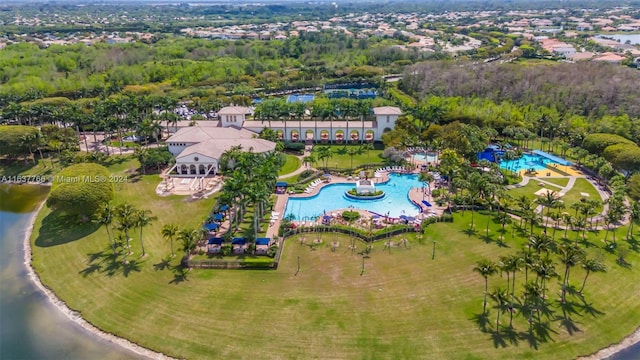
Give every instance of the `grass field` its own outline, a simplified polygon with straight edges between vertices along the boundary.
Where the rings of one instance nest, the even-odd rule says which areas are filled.
[[[569,209],[571,205],[583,199],[595,199],[602,200],[597,191],[591,183],[585,179],[581,178],[578,178],[573,186],[561,199],[564,203],[566,209]],[[551,185],[545,184],[541,187],[539,183],[544,184],[533,179],[526,185],[521,187],[508,190],[508,193],[514,198],[518,198],[522,196],[528,196],[533,202],[537,197],[534,193],[541,189],[547,189],[551,191],[559,191],[561,188]],[[563,186],[567,185],[569,179],[561,179],[545,178],[544,180]],[[603,210],[603,206],[601,205],[594,210],[599,213]],[[589,197],[583,197],[580,193],[588,193]]]
[[[293,172],[298,169],[301,165],[301,160],[297,157],[292,155],[286,154],[284,155],[286,160],[284,164],[277,174],[280,176],[285,175]]]
[[[351,169],[351,156],[347,155],[347,150],[353,148],[358,149],[362,147],[359,145],[331,145],[332,157],[327,160],[328,169]],[[368,150],[370,151],[363,150],[361,153],[353,156],[353,168],[357,168],[368,163],[377,163],[384,162],[380,155],[384,152],[381,150]],[[316,168],[322,168],[325,164],[321,161],[317,161],[312,166]],[[317,149],[324,145],[315,145],[312,154],[317,157]]]
[[[493,332],[497,311],[490,302],[485,332],[480,330],[484,279],[472,271],[475,261],[484,257],[497,260],[498,256],[518,250],[524,239],[507,235],[503,242],[497,241],[498,225],[491,222],[489,237],[484,237],[485,216],[475,213],[479,234],[469,234],[470,212],[455,215],[455,222],[431,225],[421,240],[409,236],[409,248],[395,247],[389,252],[377,242],[362,271],[363,258],[347,250],[349,240],[339,235],[323,234],[324,244],[314,250],[291,238],[286,241],[279,270],[273,271],[205,270],[184,271],[178,267],[179,257],[168,259],[169,243],[161,238],[159,230],[167,222],[197,227],[211,209],[215,199],[187,203],[182,197],[159,198],[153,192],[160,178],[151,175],[132,178],[131,183],[118,187],[116,203],[127,200],[160,218],[144,231],[148,256],[125,266],[111,258],[105,231],[92,224],[79,225],[65,222],[45,208],[38,216],[36,228],[32,236],[34,266],[45,284],[94,325],[147,347],[181,358],[286,359],[425,359],[566,359],[593,352],[628,335],[639,325],[640,305],[636,295],[640,291],[639,250],[638,242],[619,241],[619,248],[628,249],[627,266],[616,265],[616,255],[601,250],[603,233],[590,233],[586,244],[591,255],[601,253],[610,271],[591,275],[585,290],[584,301],[576,295],[569,295],[563,310],[558,303],[559,280],[550,280],[548,292],[551,316],[531,335],[526,320],[518,314],[514,317],[514,331]],[[580,286],[584,273],[580,268],[571,270],[571,285]],[[489,279],[489,287],[506,286],[506,279],[496,275]],[[131,261],[141,252],[135,231]],[[133,161],[116,165],[120,172],[135,167]],[[336,252],[331,251],[328,244],[335,240],[341,244]],[[502,315],[501,324],[508,326],[508,315]],[[435,255],[432,261],[433,241],[437,241]],[[301,271],[295,276],[299,256]],[[570,240],[579,235],[569,232]],[[357,242],[358,252],[365,246]],[[518,285],[524,275],[519,273]],[[621,239],[624,230],[617,231]]]
[[[569,182],[569,178],[556,178],[546,177],[541,179],[542,180],[551,183],[555,184],[561,187],[565,187],[568,183]]]
[[[582,199],[593,199],[602,200],[599,194],[592,184],[585,179],[581,178],[578,178],[573,186],[562,198],[567,208],[572,204],[578,202]],[[603,206],[601,205],[594,210],[600,213],[603,209]],[[583,193],[589,194],[589,197],[584,197],[580,194]]]

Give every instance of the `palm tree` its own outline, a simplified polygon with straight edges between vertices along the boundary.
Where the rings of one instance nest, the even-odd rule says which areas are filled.
[[[545,213],[544,212],[544,207],[548,208],[545,224],[545,232],[548,225],[549,216],[550,214],[550,210],[558,206],[559,197],[555,192],[551,191],[546,191],[545,193],[537,198],[536,201],[539,205],[543,207],[541,214]]]
[[[497,288],[491,293],[491,297],[497,304],[497,310],[496,331],[499,332],[500,318],[500,314],[505,311],[505,306],[508,302],[508,291],[502,288]]]
[[[581,295],[586,284],[587,279],[590,273],[595,272],[606,272],[606,266],[596,258],[588,258],[582,262],[582,267],[586,272],[581,288],[579,292]]]
[[[531,210],[532,206],[531,207],[532,202],[527,196],[523,195],[515,199],[515,203],[521,212],[523,214]],[[522,228],[522,222],[524,218],[524,216],[520,216],[520,222],[519,227]]]
[[[353,169],[353,158],[355,155],[359,155],[361,153],[361,149],[352,147],[347,150],[347,154],[349,155],[350,159],[350,169]]]
[[[182,229],[178,232],[177,239],[181,242],[183,251],[185,252],[185,259],[188,258],[190,253],[196,248],[198,240],[200,236],[199,230],[191,228],[189,229]]]
[[[116,253],[116,244],[114,239],[112,238],[111,231],[113,224],[114,217],[114,213],[113,209],[109,203],[106,203],[103,208],[99,211],[95,220],[99,225],[104,226],[107,233],[109,242],[113,249],[114,256]]]
[[[525,283],[524,288],[525,289],[524,294],[524,301],[526,305],[529,310],[529,320],[530,327],[533,322],[533,311],[538,309],[539,305],[539,301],[542,296],[542,290],[537,282],[530,281],[530,282]]]
[[[166,239],[170,240],[171,250],[171,257],[175,256],[173,245],[173,240],[175,236],[176,236],[178,232],[178,228],[177,225],[173,224],[165,224],[162,228],[161,232],[163,237]]]
[[[575,266],[581,262],[582,262],[585,257],[585,253],[583,249],[579,247],[574,244],[569,244],[565,243],[560,245],[558,249],[558,253],[561,261],[565,266],[565,270],[563,278],[562,291],[562,295],[561,300],[563,304],[566,299],[566,289],[568,285],[569,275],[571,267]]]
[[[485,285],[483,307],[483,314],[486,314],[486,309],[488,289],[488,277],[494,275],[497,271],[497,265],[493,261],[486,259],[482,259],[477,262],[473,270],[481,275],[485,280]]]
[[[124,257],[124,262],[127,263],[127,256],[131,254],[130,247],[129,243],[131,239],[129,235],[129,230],[136,226],[135,220],[136,212],[137,211],[133,205],[126,202],[115,207],[114,211],[118,220],[118,229],[124,233],[125,237],[125,245],[126,249]]]
[[[135,226],[139,228],[140,234],[140,240],[142,252],[140,257],[144,257],[146,254],[142,236],[143,232],[143,228],[151,224],[154,220],[158,219],[155,217],[150,215],[152,211],[148,210],[139,210],[134,214],[135,222]]]
[[[555,265],[551,259],[547,257],[542,259],[537,263],[535,267],[536,275],[536,282],[540,281],[540,285],[542,296],[543,302],[545,299],[546,282],[554,277],[558,277],[558,273],[556,272]]]

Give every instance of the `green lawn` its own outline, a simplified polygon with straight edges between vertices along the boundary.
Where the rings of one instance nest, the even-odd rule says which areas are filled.
[[[558,178],[544,177],[546,178],[541,178],[541,180],[558,185],[561,187],[565,187],[568,183],[569,182],[569,178]]]
[[[330,145],[332,153],[332,157],[327,160],[328,169],[348,169],[352,168],[351,163],[351,156],[347,155],[347,150],[353,148],[358,149],[362,147],[359,145]],[[374,150],[376,149],[368,151],[364,150],[359,154],[353,156],[353,168],[357,168],[368,163],[379,163],[384,161],[380,156],[383,152],[383,150]],[[321,161],[316,161],[313,166],[316,168],[320,168],[324,167],[324,163]],[[317,149],[326,145],[315,145],[312,154],[317,157]]]
[[[562,198],[567,208],[572,204],[578,202],[582,199],[593,199],[602,200],[600,196],[597,191],[591,183],[585,179],[581,178],[578,178],[575,183],[571,190],[568,191]],[[603,210],[603,206],[601,205],[595,209],[597,212],[601,212]],[[587,197],[583,197],[580,193],[586,193],[590,195]]]
[[[587,199],[595,199],[602,200],[596,189],[586,179],[578,178],[573,186],[561,199],[564,203],[566,209],[570,209],[571,205],[579,201],[584,198],[579,194],[583,192],[589,194],[589,197],[584,197]],[[540,186],[538,181],[532,179],[528,184],[522,187],[508,190],[508,193],[514,198],[518,198],[524,195],[528,197],[533,201],[537,198],[535,192],[541,189],[546,189],[557,192],[561,189],[552,185],[544,184],[544,186]],[[550,179],[544,178],[543,180],[566,186],[568,182],[568,179]],[[600,213],[603,209],[602,205],[595,209]],[[548,180],[567,180],[565,181],[550,181]]]
[[[118,186],[116,203],[127,200],[139,207],[152,210],[159,219],[144,231],[148,256],[125,266],[111,258],[104,229],[88,224],[65,223],[45,208],[39,215],[33,237],[33,263],[44,283],[90,322],[106,331],[176,357],[194,359],[217,358],[251,359],[256,358],[316,358],[423,359],[427,353],[430,359],[560,359],[591,353],[630,334],[638,325],[640,309],[636,295],[640,290],[640,273],[636,266],[640,260],[638,246],[619,240],[620,248],[632,248],[626,257],[629,267],[617,266],[614,255],[601,250],[603,233],[589,233],[589,254],[601,253],[610,271],[591,275],[585,291],[585,302],[575,295],[569,295],[565,318],[558,304],[558,281],[550,281],[548,291],[551,314],[546,327],[538,327],[540,337],[529,336],[527,320],[516,314],[512,337],[490,331],[495,324],[496,311],[490,302],[487,332],[480,331],[477,319],[482,310],[483,278],[472,271],[475,261],[483,257],[493,258],[519,250],[523,237],[512,241],[510,231],[503,243],[497,243],[498,226],[492,222],[490,236],[484,237],[485,216],[475,213],[478,235],[468,235],[465,230],[470,222],[470,212],[455,215],[455,222],[432,225],[421,242],[410,234],[408,249],[396,247],[389,253],[377,242],[361,276],[362,257],[347,250],[349,240],[341,235],[323,234],[324,244],[314,250],[291,239],[287,240],[279,269],[275,271],[203,270],[182,271],[178,266],[179,258],[167,259],[169,244],[158,233],[163,224],[171,222],[186,226],[199,226],[216,199],[190,202],[180,197],[159,198],[153,192],[160,179],[151,175],[134,178],[130,184]],[[576,268],[571,271],[572,285],[580,285],[585,272]],[[507,283],[497,275],[490,278],[490,288]],[[136,231],[134,236],[134,259],[140,250]],[[331,251],[328,244],[335,240],[341,244],[336,252]],[[132,162],[118,165],[122,170],[136,166]],[[435,260],[431,260],[433,241],[437,241]],[[569,324],[578,328],[572,335],[567,334]],[[299,256],[301,272],[294,276]],[[508,325],[508,315],[503,315],[501,324]],[[619,229],[619,239],[623,237],[624,229]],[[569,232],[570,240],[579,235]],[[364,244],[357,242],[359,252]],[[525,275],[520,273],[517,285]],[[528,339],[537,339],[534,346]]]
[[[282,168],[279,170],[278,175],[280,176],[288,174],[293,172],[298,169],[301,165],[301,160],[297,157],[292,155],[286,154],[284,155],[286,160]]]
[[[537,197],[534,193],[542,189],[547,189],[553,191],[559,191],[560,189],[555,186],[544,184],[540,186],[538,181],[535,181],[535,179],[531,179],[525,186],[511,189],[508,190],[508,194],[514,198],[518,198],[522,196],[525,196],[531,199],[533,202]]]
[[[60,166],[57,158],[50,158],[40,159],[38,154],[35,165],[31,159],[26,162],[22,159],[11,160],[5,159],[0,159],[0,177],[3,176],[42,176],[49,177],[60,171]]]

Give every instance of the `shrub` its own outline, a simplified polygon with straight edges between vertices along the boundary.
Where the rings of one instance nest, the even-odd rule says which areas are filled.
[[[305,147],[305,145],[304,143],[296,142],[285,142],[284,145],[284,150],[289,151],[295,152],[299,152],[304,151]]]
[[[621,136],[613,134],[601,133],[595,133],[585,136],[583,143],[583,148],[594,154],[602,155],[605,149],[611,145],[622,144],[635,144],[631,141]]]
[[[634,144],[620,143],[619,144],[611,145],[605,148],[603,155],[604,158],[611,162],[614,167],[625,171],[629,173],[640,172],[640,147]]]
[[[356,211],[344,211],[342,214],[342,218],[348,222],[351,222],[356,220],[360,218],[360,213]]]
[[[114,190],[113,183],[109,180],[110,175],[109,171],[101,165],[90,163],[73,165],[62,170],[55,178],[52,187],[51,193],[48,198],[46,204],[52,208],[73,215],[79,215],[86,217],[94,213],[103,205],[111,201],[114,195]]]
[[[13,125],[11,126],[0,126],[0,155],[7,155],[11,157],[21,155],[28,155],[35,151],[36,147],[40,138],[40,133],[38,129],[30,126]]]

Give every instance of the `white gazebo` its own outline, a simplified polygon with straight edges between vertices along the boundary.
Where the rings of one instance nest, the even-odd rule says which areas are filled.
[[[371,194],[375,193],[375,187],[373,181],[366,179],[361,179],[357,181],[356,182],[356,194],[360,195],[363,194]]]

